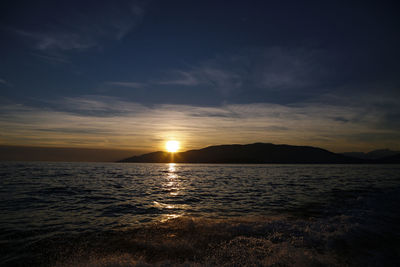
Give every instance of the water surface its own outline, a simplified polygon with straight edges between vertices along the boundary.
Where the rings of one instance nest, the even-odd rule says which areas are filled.
[[[361,266],[365,264],[374,266],[397,265],[399,260],[400,165],[229,165],[207,164],[134,164],[112,163],[13,163],[2,162],[0,166],[0,205],[1,265],[8,266],[43,265],[49,266],[82,265],[107,266],[111,264],[125,266],[145,264],[197,265],[300,265],[348,265]]]

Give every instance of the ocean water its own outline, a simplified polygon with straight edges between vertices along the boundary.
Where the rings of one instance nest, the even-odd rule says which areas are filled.
[[[0,266],[361,266],[400,266],[400,165],[232,165],[204,164],[156,164],[0,162]]]

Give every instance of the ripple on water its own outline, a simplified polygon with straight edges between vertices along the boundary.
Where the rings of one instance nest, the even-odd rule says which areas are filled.
[[[75,257],[82,263],[89,259],[82,256],[93,255],[94,262],[110,255],[116,258],[125,255],[134,262],[154,263],[154,261],[185,262],[227,266],[247,260],[255,265],[270,264],[287,263],[303,260],[306,264],[345,265],[351,263],[360,266],[364,263],[379,262],[391,264],[398,259],[393,252],[398,248],[399,240],[400,180],[400,166],[358,165],[234,165],[150,164],[46,163],[0,163],[0,246],[1,266],[23,259],[49,259],[53,265],[65,265]],[[372,255],[366,252],[372,246]],[[262,219],[245,220],[257,217]]]

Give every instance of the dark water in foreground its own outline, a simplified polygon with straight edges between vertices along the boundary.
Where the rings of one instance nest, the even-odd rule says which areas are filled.
[[[9,266],[237,266],[400,266],[400,165],[206,165],[172,164],[64,163],[0,163],[0,266]]]

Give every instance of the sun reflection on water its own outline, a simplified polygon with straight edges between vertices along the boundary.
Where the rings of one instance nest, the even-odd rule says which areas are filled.
[[[178,175],[176,173],[176,164],[174,163],[169,163],[168,166],[168,179],[173,179],[171,180],[169,181],[172,182],[178,178]]]
[[[160,220],[163,222],[167,220],[180,217],[184,215],[184,211],[188,208],[188,204],[174,204],[176,198],[182,195],[182,184],[181,184],[177,166],[175,163],[168,163],[168,169],[165,173],[164,178],[161,185],[164,190],[168,192],[165,199],[162,201],[166,203],[157,202],[153,203],[158,207],[168,211],[168,213],[162,215]]]
[[[168,164],[169,168],[168,166],[169,170],[169,172],[174,172],[177,170],[175,169],[176,163],[170,163]]]

